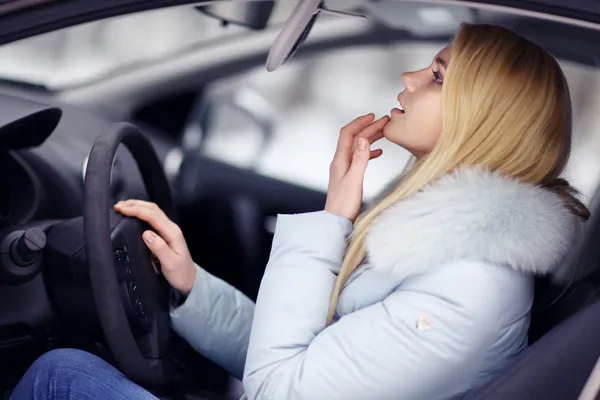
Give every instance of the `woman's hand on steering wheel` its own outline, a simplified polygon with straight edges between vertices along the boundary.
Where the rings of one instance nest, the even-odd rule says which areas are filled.
[[[195,281],[197,272],[182,232],[179,226],[170,220],[164,212],[155,203],[139,200],[127,200],[118,202],[114,207],[117,212],[130,217],[135,217],[149,224],[157,232],[148,229],[143,233],[142,237],[148,248],[159,259],[161,272],[172,287],[179,291],[185,296],[189,295]]]

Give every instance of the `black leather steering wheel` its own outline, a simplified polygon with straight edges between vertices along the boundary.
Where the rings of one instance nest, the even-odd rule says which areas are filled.
[[[151,254],[141,238],[143,231],[149,227],[140,220],[116,213],[111,202],[110,179],[114,156],[120,144],[124,144],[133,156],[139,168],[149,197],[176,223],[176,211],[169,186],[161,164],[151,144],[133,124],[120,123],[114,125],[107,133],[99,136],[96,140],[89,155],[85,178],[84,199],[84,228],[86,255],[94,298],[100,323],[107,343],[120,369],[132,380],[147,387],[155,387],[170,384],[174,375],[174,368],[168,357],[170,332],[169,303],[172,290],[162,275],[156,273],[151,260]]]

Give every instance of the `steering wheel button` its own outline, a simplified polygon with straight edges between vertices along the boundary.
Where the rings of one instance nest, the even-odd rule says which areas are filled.
[[[137,305],[138,314],[143,318],[146,315],[145,312],[143,305],[140,300],[140,302]]]
[[[127,275],[131,276],[133,275],[133,271],[132,271],[131,267],[127,267],[126,270]]]
[[[125,258],[124,251],[121,249],[116,249],[114,253],[116,261],[119,262],[123,261]]]

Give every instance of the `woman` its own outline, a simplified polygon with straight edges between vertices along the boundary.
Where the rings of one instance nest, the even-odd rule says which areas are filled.
[[[567,182],[559,178],[569,157],[571,137],[571,108],[567,83],[555,59],[539,47],[503,28],[482,25],[463,25],[450,45],[441,51],[426,69],[401,75],[407,89],[397,97],[404,110],[394,109],[389,116],[375,121],[372,114],[357,119],[342,129],[332,167],[325,211],[279,217],[271,254],[256,305],[236,290],[193,264],[180,230],[155,205],[134,200],[115,205],[116,211],[147,221],[158,233],[144,232],[145,242],[160,260],[166,279],[187,298],[171,312],[174,327],[195,349],[243,380],[247,399],[445,399],[463,396],[484,384],[526,346],[535,274],[560,274],[559,265],[580,224],[589,214]],[[47,354],[34,364],[14,392],[13,398],[78,398],[83,392],[93,397],[144,399],[152,396],[96,357],[74,350],[59,350]],[[357,219],[362,199],[363,176],[369,160],[381,155],[381,150],[370,151],[370,144],[383,137],[409,150],[417,159],[395,187]]]

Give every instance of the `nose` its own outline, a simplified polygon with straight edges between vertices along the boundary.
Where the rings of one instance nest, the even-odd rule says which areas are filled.
[[[401,75],[401,79],[405,86],[407,91],[412,92],[416,89],[417,85],[417,81],[414,72],[406,72]]]

